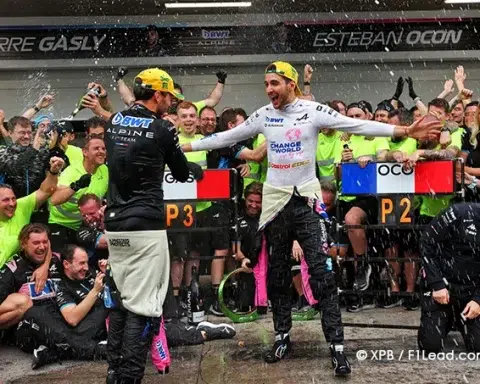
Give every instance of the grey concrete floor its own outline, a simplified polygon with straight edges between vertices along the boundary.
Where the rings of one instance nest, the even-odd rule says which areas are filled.
[[[295,323],[291,334],[295,349],[289,358],[271,366],[262,362],[262,354],[270,345],[273,335],[273,329],[270,317],[253,323],[236,325],[237,335],[234,339],[208,342],[201,346],[177,348],[171,351],[173,361],[170,372],[166,377],[158,376],[149,361],[144,383],[193,384],[253,383],[257,384],[336,383],[344,381],[352,384],[361,383],[436,383],[480,383],[480,359],[467,361],[427,361],[417,360],[414,355],[409,359],[409,350],[416,351],[416,332],[411,330],[398,330],[346,327],[345,331],[346,341],[345,348],[352,364],[353,374],[348,380],[333,378],[328,348],[321,331],[319,317],[312,321]],[[106,364],[102,362],[68,362],[49,366],[32,373],[30,367],[30,356],[16,350],[0,347],[0,383],[30,384],[45,383],[71,383],[76,384],[105,383]],[[343,322],[377,323],[407,325],[418,325],[420,312],[407,312],[401,308],[387,310],[377,309],[355,314],[344,313]],[[461,336],[457,333],[451,333],[446,350],[455,350],[457,359],[464,350]],[[374,358],[372,351],[389,350],[393,359],[386,355],[380,360]],[[361,361],[356,357],[359,350],[366,350],[368,359]],[[218,323],[218,317],[209,319]]]

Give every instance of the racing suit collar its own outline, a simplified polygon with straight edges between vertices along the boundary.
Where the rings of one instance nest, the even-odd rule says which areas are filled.
[[[280,109],[280,111],[285,112],[287,111],[296,105],[299,100],[297,97],[290,103],[285,105],[284,107]]]
[[[142,104],[136,103],[130,108],[134,109],[139,110],[145,111],[144,112],[149,114],[153,117],[157,119],[158,118],[160,118],[156,113],[149,109],[145,106]]]

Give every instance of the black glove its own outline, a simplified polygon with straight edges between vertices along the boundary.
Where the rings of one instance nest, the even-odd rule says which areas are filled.
[[[197,164],[192,162],[188,162],[188,167],[190,172],[193,176],[195,180],[200,181],[203,179],[203,169]]]
[[[399,100],[400,97],[403,92],[404,83],[404,79],[401,77],[400,76],[397,82],[397,85],[395,93],[392,98],[392,99],[397,100]]]
[[[224,84],[226,84],[225,83],[227,76],[227,72],[223,70],[221,70],[217,72],[216,75],[219,83]]]
[[[117,76],[116,74],[115,81],[117,82],[125,77],[128,73],[128,68],[126,67],[119,67],[117,71]]]
[[[81,189],[84,188],[88,187],[90,184],[92,175],[90,174],[86,174],[84,175],[83,175],[76,181],[70,184],[70,188],[74,191],[76,192]]]
[[[405,78],[409,88],[409,95],[412,99],[416,99],[418,96],[414,90],[413,85],[413,79],[412,81],[411,77]]]

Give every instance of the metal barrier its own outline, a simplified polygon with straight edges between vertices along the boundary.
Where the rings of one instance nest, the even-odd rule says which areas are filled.
[[[462,158],[457,158],[453,160],[418,162],[414,168],[407,170],[399,163],[387,162],[369,163],[363,168],[357,163],[341,163],[336,165],[336,181],[342,196],[374,196],[378,198],[378,224],[347,225],[339,219],[342,214],[337,200],[336,212],[337,222],[336,227],[337,263],[345,261],[358,261],[358,257],[348,257],[340,258],[339,253],[339,243],[341,231],[356,228],[363,228],[367,230],[397,230],[401,229],[418,230],[423,230],[427,226],[415,224],[414,205],[414,197],[419,195],[428,196],[441,196],[456,195],[464,199],[465,195],[464,184],[464,163]],[[378,296],[383,295],[405,297],[417,296],[419,293],[401,292],[391,292],[389,287],[385,290],[371,290],[359,292],[354,290],[339,289],[339,295],[357,294],[367,296]],[[388,276],[392,279],[389,262],[420,262],[421,258],[381,257],[368,257],[368,249],[365,253],[365,260],[369,262],[386,263]],[[356,327],[396,329],[419,329],[415,326],[384,324],[358,323],[343,323],[348,327]],[[456,176],[457,167],[461,173],[461,182],[457,183]]]
[[[190,175],[189,179],[184,183],[177,181],[169,171],[165,171],[163,187],[164,191],[164,208],[167,233],[172,234],[176,233],[211,232],[220,229],[227,229],[236,233],[238,232],[238,223],[239,219],[238,206],[238,173],[236,169],[217,169],[213,170],[204,170],[202,181],[197,181]],[[221,201],[230,203],[232,209],[228,211],[233,213],[233,226],[229,220],[228,228],[224,227],[197,227],[197,218],[196,205],[200,202],[211,202],[217,202]],[[189,255],[183,260],[202,260],[225,259],[225,256],[202,255],[194,257]]]

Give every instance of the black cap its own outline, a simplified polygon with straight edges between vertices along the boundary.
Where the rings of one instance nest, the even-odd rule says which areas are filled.
[[[391,103],[387,100],[384,100],[378,104],[376,108],[376,111],[383,110],[388,112],[389,113],[393,111],[395,109]]]
[[[59,135],[60,136],[61,136],[66,133],[73,133],[75,132],[74,127],[70,121],[54,121],[52,125]]]
[[[371,104],[368,101],[362,100],[357,103],[359,104],[361,109],[365,111],[365,110],[371,113],[373,113],[373,108]]]
[[[368,106],[364,103],[366,102],[361,101],[359,102],[355,102],[348,105],[346,110],[348,111],[349,109],[354,108],[358,108],[362,110],[363,112],[368,113],[369,111]]]

